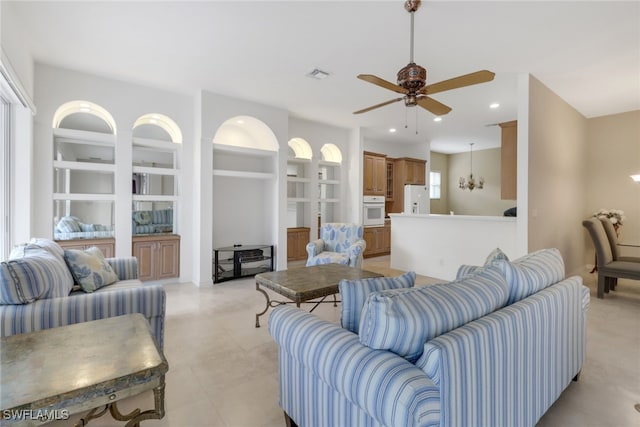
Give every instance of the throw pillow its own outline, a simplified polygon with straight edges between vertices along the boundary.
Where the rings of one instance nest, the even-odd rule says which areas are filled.
[[[33,238],[29,243],[20,245],[14,247],[8,259],[13,260],[32,258],[36,258],[35,265],[45,268],[40,274],[46,275],[45,286],[45,290],[41,298],[54,298],[68,296],[74,284],[74,280],[66,265],[64,258],[64,251],[59,245],[50,239],[38,238]],[[48,253],[52,257],[43,257],[43,253]],[[41,261],[46,258],[45,264]]]
[[[56,226],[56,230],[61,233],[82,232],[81,227],[78,218],[71,216],[62,217]]]
[[[362,310],[359,328],[359,337],[362,344],[374,349],[389,350],[413,362],[419,358],[427,341],[496,310],[504,306],[509,295],[509,288],[504,276],[498,267],[492,265],[477,271],[475,275],[448,283],[402,290],[375,292],[369,296]]]
[[[30,303],[40,298],[51,298],[68,295],[73,284],[73,280],[65,264],[54,254],[43,248],[33,245],[22,245],[19,253],[14,253],[14,259],[0,263],[0,304],[4,305],[13,304],[25,304]]]
[[[362,309],[369,294],[379,291],[386,290],[408,288],[413,287],[415,283],[415,272],[409,272],[394,278],[386,277],[372,278],[356,280],[348,280],[344,279],[339,282],[339,290],[341,301],[341,326],[346,329],[357,334],[359,330],[360,316]]]
[[[496,248],[488,255],[485,261],[484,265],[486,266],[490,264],[495,261],[509,261],[508,257],[500,248]]]
[[[102,287],[113,283],[118,280],[118,276],[105,259],[101,251],[96,247],[92,247],[85,250],[65,250],[65,259],[73,276],[77,282],[85,292],[93,292]]]
[[[510,288],[510,294],[507,304],[511,304],[529,296],[547,287],[564,279],[565,273],[565,269],[563,259],[558,249],[552,248],[550,249],[544,249],[533,252],[511,262],[497,262],[496,265],[501,268],[506,278]]]
[[[152,223],[152,215],[150,211],[134,211],[133,214],[133,218],[136,223],[140,225],[147,225]]]

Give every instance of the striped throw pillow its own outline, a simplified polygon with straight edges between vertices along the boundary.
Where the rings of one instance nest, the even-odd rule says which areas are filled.
[[[73,280],[65,264],[59,257],[45,249],[32,245],[25,245],[23,249],[23,256],[0,263],[0,304],[4,305],[11,304],[26,304],[41,298],[53,298],[68,295],[73,285]]]
[[[508,305],[518,301],[564,279],[565,275],[565,268],[562,256],[557,248],[549,248],[536,251],[510,262],[498,261],[495,265],[501,268],[505,276],[510,287],[510,292]]]
[[[339,282],[339,289],[341,301],[341,326],[346,329],[357,334],[359,330],[360,316],[363,307],[369,294],[379,291],[395,289],[403,289],[413,287],[415,283],[415,272],[409,272],[397,277],[384,277],[355,280],[348,280],[344,279]]]
[[[369,296],[362,310],[359,328],[359,337],[362,344],[374,349],[389,350],[412,362],[419,358],[427,341],[496,310],[504,306],[509,295],[509,288],[504,276],[497,266],[487,266],[478,271],[474,275],[448,283],[396,291],[375,292]]]

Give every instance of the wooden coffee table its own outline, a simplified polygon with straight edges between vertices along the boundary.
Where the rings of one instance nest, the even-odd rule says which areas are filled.
[[[131,314],[0,338],[0,358],[1,368],[0,389],[0,425],[23,426],[41,426],[45,420],[66,419],[73,414],[91,410],[76,426],[84,426],[90,419],[99,417],[109,411],[116,420],[129,422],[125,426],[138,426],[141,421],[148,419],[161,419],[164,415],[164,377],[168,369],[168,363],[158,348],[151,334],[146,319],[140,314]],[[137,409],[128,414],[121,414],[116,405],[117,401],[140,393],[153,388],[155,406],[153,410],[141,411]]]
[[[259,317],[267,312],[268,308],[288,303],[295,303],[299,308],[301,303],[309,302],[320,297],[320,301],[316,301],[312,311],[328,296],[337,294],[339,290],[339,282],[343,279],[353,280],[377,277],[382,277],[382,274],[338,264],[325,264],[320,265],[259,274],[255,276],[256,282],[256,290],[264,295],[266,299],[266,307],[261,313],[257,313],[255,326],[260,328]],[[289,299],[290,301],[281,301],[271,300],[267,293],[261,286],[277,293]]]

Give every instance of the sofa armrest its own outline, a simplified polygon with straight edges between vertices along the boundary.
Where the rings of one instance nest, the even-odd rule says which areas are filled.
[[[119,280],[130,280],[138,278],[138,265],[137,258],[133,257],[127,257],[125,258],[106,258],[106,260],[111,266],[117,274]]]
[[[373,350],[359,343],[358,336],[334,324],[321,319],[312,314],[291,306],[281,306],[272,311],[269,321],[269,331],[279,346],[281,360],[280,373],[281,406],[300,425],[305,425],[305,415],[323,412],[316,407],[303,408],[299,405],[314,406],[321,404],[310,395],[301,401],[298,397],[300,390],[296,374],[282,367],[282,357],[285,355],[339,395],[359,408],[382,425],[395,426],[421,426],[429,423],[424,420],[439,412],[439,399],[438,390],[422,371],[401,357],[386,351]],[[323,425],[331,425],[325,420],[317,420]]]
[[[424,347],[424,353],[416,363],[440,389],[442,400],[441,425],[535,425],[580,370],[585,360],[586,339],[584,286],[578,275],[557,283],[513,304],[428,341]]]
[[[160,349],[163,349],[164,327],[166,297],[164,289],[161,285],[141,286],[133,288],[115,289],[107,292],[79,293],[64,297],[43,299],[37,300],[29,304],[15,305],[0,305],[0,336],[8,336],[79,323],[134,313],[141,313],[149,323],[151,331]]]
[[[312,257],[317,255],[323,251],[324,245],[324,240],[320,239],[316,239],[308,243],[306,247],[307,252],[309,257]]]

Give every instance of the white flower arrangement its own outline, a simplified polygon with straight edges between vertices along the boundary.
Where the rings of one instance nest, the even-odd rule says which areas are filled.
[[[594,213],[592,217],[601,218],[605,218],[609,219],[616,228],[623,225],[623,221],[627,218],[624,215],[624,211],[620,210],[612,210],[600,209],[599,211]]]

